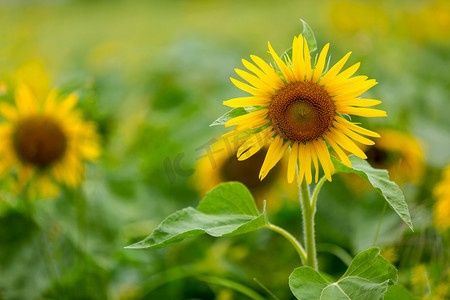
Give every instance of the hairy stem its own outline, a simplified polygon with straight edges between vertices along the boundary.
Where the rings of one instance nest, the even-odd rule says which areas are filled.
[[[302,209],[304,232],[305,241],[306,249],[306,254],[307,258],[306,265],[309,266],[317,271],[318,267],[316,253],[315,237],[314,226],[315,202],[311,203],[310,195],[309,190],[309,186],[304,179],[299,187],[300,189],[300,201]]]

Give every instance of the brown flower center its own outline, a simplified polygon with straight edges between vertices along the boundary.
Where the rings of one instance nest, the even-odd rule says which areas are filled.
[[[316,139],[322,136],[331,126],[336,114],[336,110],[333,99],[319,84],[306,81],[300,81],[287,84],[274,95],[273,100],[269,106],[269,118],[273,127],[280,136],[285,140],[305,143]]]
[[[28,163],[32,164],[38,167],[43,168],[53,163],[62,157],[67,147],[67,138],[59,125],[49,118],[42,116],[35,116],[26,119],[19,123],[16,130],[14,140],[14,146],[17,154],[22,161]]]

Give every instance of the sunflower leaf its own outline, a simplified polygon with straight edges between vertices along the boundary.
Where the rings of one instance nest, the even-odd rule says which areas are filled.
[[[371,248],[362,252],[355,257],[346,272],[338,281],[333,283],[328,281],[312,268],[308,267],[300,267],[295,269],[291,274],[289,278],[289,286],[294,295],[298,299],[335,300],[339,299],[348,300],[358,299],[359,300],[381,300],[388,289],[388,286],[397,282],[397,269],[385,259],[379,255],[380,251],[378,248]]]
[[[332,156],[332,159],[336,172],[351,173],[355,174],[368,181],[375,189],[389,204],[392,208],[407,225],[413,231],[413,227],[407,203],[406,202],[403,193],[396,183],[389,180],[389,176],[387,170],[375,169],[365,160],[352,155],[349,158],[353,166],[348,167],[344,164]]]
[[[222,126],[230,120],[236,117],[247,114],[248,112],[247,110],[241,107],[239,107],[231,110],[221,116],[213,122],[210,126],[215,126],[222,125]]]
[[[148,237],[141,241],[127,247],[131,249],[140,249],[149,248],[154,249],[166,247],[182,241],[183,239],[200,235],[205,234],[216,237],[228,236],[232,236],[256,230],[266,225],[267,223],[265,212],[259,213],[256,207],[253,197],[247,188],[242,184],[238,182],[227,182],[219,185],[209,192],[197,208],[187,207],[172,214],[165,219]]]
[[[306,40],[307,41],[310,52],[311,53],[317,50],[317,42],[314,33],[309,25],[302,19],[300,19],[303,25],[303,29],[302,34],[303,36]],[[282,60],[287,59],[288,61],[292,61],[292,47],[291,47],[286,50],[283,53],[280,57]]]
[[[303,29],[302,34],[303,36],[306,40],[307,41],[310,52],[310,53],[316,51],[317,49],[317,42],[313,31],[309,25],[302,19],[300,19],[303,25]]]

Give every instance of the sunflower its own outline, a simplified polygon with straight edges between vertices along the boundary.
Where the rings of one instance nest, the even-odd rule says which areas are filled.
[[[422,177],[424,165],[424,154],[419,140],[413,136],[407,133],[390,129],[378,130],[381,136],[376,145],[361,148],[367,153],[368,161],[376,168],[387,169],[389,172],[397,182],[406,182],[410,181],[414,183],[418,183]]]
[[[433,210],[434,214],[434,223],[437,228],[445,229],[450,227],[450,165],[448,165],[443,171],[442,179],[435,187],[433,191],[435,197],[436,197],[437,201],[434,206]]]
[[[57,195],[59,190],[58,186],[62,184],[68,187],[76,187],[82,182],[84,174],[84,160],[93,160],[98,157],[100,152],[96,130],[94,123],[84,121],[79,111],[74,109],[78,99],[74,93],[59,101],[57,99],[57,94],[55,90],[51,91],[44,101],[39,101],[29,87],[22,84],[17,88],[15,96],[15,105],[4,102],[0,104],[0,114],[4,120],[0,125],[0,174],[4,176],[14,170],[17,177],[17,188],[21,190],[28,186],[32,195],[43,197],[51,197]]]
[[[377,133],[368,130],[346,119],[343,115],[353,115],[365,117],[376,117],[387,116],[384,111],[366,107],[381,104],[379,100],[356,98],[378,83],[373,79],[368,80],[366,76],[351,77],[359,67],[359,62],[340,72],[352,52],[347,54],[326,72],[324,72],[329,44],[325,45],[317,59],[317,63],[312,67],[309,48],[305,39],[301,36],[293,38],[292,59],[287,58],[283,61],[268,43],[269,50],[280,72],[257,56],[250,56],[253,63],[242,59],[244,65],[252,74],[236,68],[236,73],[250,84],[244,83],[231,77],[231,81],[238,87],[254,96],[228,100],[223,103],[231,107],[247,107],[250,113],[230,119],[224,127],[236,125],[233,131],[225,136],[230,136],[244,132],[253,132],[237,151],[238,159],[244,160],[252,156],[267,144],[270,144],[258,177],[263,180],[268,173],[286,153],[290,147],[287,177],[289,184],[294,180],[298,160],[299,164],[298,178],[300,184],[305,177],[308,183],[312,183],[312,164],[315,169],[315,182],[318,181],[320,163],[326,177],[330,181],[334,170],[327,144],[334,150],[345,165],[352,166],[350,161],[343,149],[360,157],[366,159],[366,155],[352,140],[369,145],[375,142],[363,136],[380,137]]]
[[[279,178],[280,173],[286,171],[287,163],[286,159],[276,166],[273,171],[269,174],[264,183],[258,180],[258,168],[260,168],[264,160],[264,154],[259,152],[243,162],[238,161],[235,154],[240,145],[238,141],[227,139],[221,139],[212,144],[207,154],[200,158],[196,166],[196,172],[194,178],[194,184],[203,196],[218,184],[228,181],[238,181],[244,184],[251,192],[259,206],[262,206],[262,201],[267,199],[267,209],[272,211],[278,209],[281,201],[271,201],[273,193],[279,195],[282,191],[287,199],[294,199],[298,191],[291,185],[286,184],[280,188],[280,182]]]

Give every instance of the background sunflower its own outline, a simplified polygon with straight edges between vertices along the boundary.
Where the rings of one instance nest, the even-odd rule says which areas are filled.
[[[17,180],[17,188],[21,189],[28,188],[32,196],[45,197],[52,197],[58,194],[58,184],[63,184],[72,188],[78,186],[84,178],[84,160],[95,160],[100,153],[95,124],[83,120],[79,112],[73,109],[77,102],[77,95],[71,94],[61,101],[57,101],[57,91],[52,91],[44,101],[39,101],[31,90],[25,85],[20,85],[17,89],[15,95],[15,105],[4,102],[0,104],[0,114],[5,120],[0,126],[0,140],[2,141],[0,153],[1,160],[0,171],[3,177],[14,170]]]

